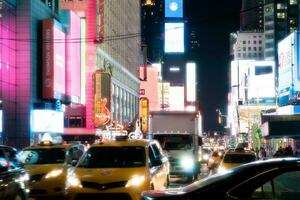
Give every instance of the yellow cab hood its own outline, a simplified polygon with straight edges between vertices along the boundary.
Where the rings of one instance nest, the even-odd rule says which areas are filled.
[[[77,168],[74,172],[76,176],[80,181],[84,181],[102,183],[115,182],[122,181],[126,181],[137,175],[138,176],[144,175],[147,176],[145,167],[140,167],[136,168],[87,168]]]
[[[61,169],[63,167],[63,163],[59,164],[50,164],[34,165],[26,165],[24,166],[27,171],[30,175],[42,174],[46,174],[51,171],[57,169]]]

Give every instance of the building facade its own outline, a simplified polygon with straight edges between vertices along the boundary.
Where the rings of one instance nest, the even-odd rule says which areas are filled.
[[[264,36],[263,32],[251,32],[253,31],[245,32],[239,32],[235,33],[234,33],[230,36],[234,38],[232,41],[231,46],[232,50],[231,51],[233,55],[233,59],[236,60],[252,60],[250,59],[257,60],[263,60],[264,58]]]
[[[48,19],[59,20],[58,12],[59,5],[57,0],[50,1],[32,0],[25,1],[19,0],[2,1],[1,16],[1,64],[0,69],[1,73],[0,84],[0,100],[2,103],[2,118],[3,126],[1,136],[2,143],[13,145],[19,147],[32,143],[36,135],[33,130],[32,119],[33,112],[37,105],[44,105],[48,104],[49,108],[53,106],[52,102],[42,98],[42,83],[41,46],[42,44],[39,38],[41,38],[41,20]]]
[[[242,8],[240,16],[240,30],[243,31],[255,31],[253,30],[259,31],[263,30],[263,26],[264,22],[263,17],[263,8],[264,0],[243,0],[242,3]]]
[[[276,56],[278,52],[277,47],[278,42],[284,38],[290,33],[297,30],[298,24],[298,0],[275,0],[277,1],[269,0],[265,0],[264,9],[264,22],[265,44],[265,52],[264,52],[266,60],[274,60],[277,64]]]

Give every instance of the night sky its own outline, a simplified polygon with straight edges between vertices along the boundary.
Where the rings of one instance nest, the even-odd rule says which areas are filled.
[[[200,45],[199,49],[195,52],[194,58],[197,63],[198,69],[198,92],[200,108],[203,118],[204,131],[215,130],[221,130],[221,127],[217,123],[217,118],[216,109],[220,109],[225,114],[227,107],[227,98],[229,79],[229,66],[230,62],[229,49],[229,33],[234,32],[239,30],[239,16],[241,8],[241,0],[190,0],[189,10],[190,26],[196,28],[199,39]]]

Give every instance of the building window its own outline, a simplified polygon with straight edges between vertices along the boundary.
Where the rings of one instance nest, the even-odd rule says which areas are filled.
[[[246,51],[246,47],[243,47],[243,51]]]
[[[255,40],[254,39],[253,44],[256,44],[258,42]]]
[[[248,54],[249,59],[252,55],[251,53],[248,53]]]
[[[277,18],[280,19],[285,19],[286,17],[286,13],[282,12],[278,12],[277,14]]]
[[[246,41],[243,41],[243,44],[246,44]]]
[[[257,47],[253,47],[254,51],[257,51]]]
[[[259,47],[259,51],[262,51],[262,47]]]
[[[257,55],[257,53],[252,54],[254,55],[255,58]]]
[[[262,44],[262,42],[263,41],[259,40],[259,44]]]
[[[286,9],[287,8],[285,4],[283,3],[277,3],[277,8],[278,10],[282,9]]]
[[[238,53],[238,57],[241,57],[241,53]]]
[[[246,53],[243,53],[243,57],[246,57]]]
[[[248,51],[251,51],[252,48],[250,47],[248,47]]]
[[[248,43],[249,44],[252,42],[249,40]]]
[[[297,5],[298,1],[299,0],[291,0],[289,1],[290,5]]]

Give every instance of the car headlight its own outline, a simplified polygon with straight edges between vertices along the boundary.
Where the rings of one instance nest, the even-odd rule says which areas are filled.
[[[71,188],[71,187],[74,188],[82,188],[81,181],[73,174],[69,176],[68,175],[66,182],[66,189]]]
[[[180,161],[180,165],[182,166],[184,170],[189,171],[194,169],[194,159],[191,157],[183,157]]]
[[[63,170],[61,169],[55,169],[57,170],[53,170],[46,174],[45,179],[53,178],[58,176],[62,174],[63,172]]]
[[[127,183],[125,187],[132,187],[130,186],[136,187],[141,185],[145,180],[145,176],[135,176],[131,178]]]

